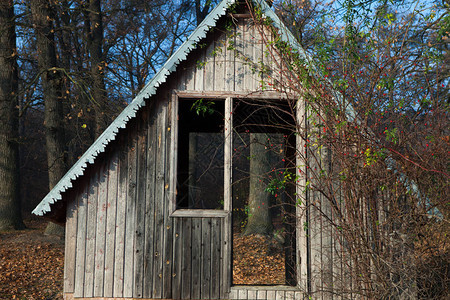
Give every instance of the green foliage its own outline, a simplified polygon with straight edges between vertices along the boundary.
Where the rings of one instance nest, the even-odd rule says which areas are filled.
[[[291,172],[287,170],[285,170],[285,171],[281,173],[281,178],[275,178],[271,180],[265,190],[267,192],[273,195],[276,195],[280,193],[284,190],[285,190],[286,186],[288,183],[293,181],[297,176],[296,176]]]
[[[198,99],[193,104],[191,108],[191,110],[197,112],[195,113],[200,116],[211,115],[216,111],[213,108],[214,102],[210,100]]]

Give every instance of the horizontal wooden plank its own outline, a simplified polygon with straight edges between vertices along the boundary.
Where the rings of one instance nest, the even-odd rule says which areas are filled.
[[[260,286],[240,285],[236,285],[231,287],[231,290],[240,290],[244,289],[249,290],[254,290],[259,291],[257,290],[266,291],[299,291],[299,289],[297,287],[293,286],[277,285],[271,286]]]
[[[282,93],[274,91],[268,91],[260,92],[262,91],[244,92],[239,92],[225,91],[227,92],[219,91],[194,91],[190,90],[180,91],[175,90],[175,92],[179,98],[203,98],[222,99],[226,99],[227,97],[236,98],[261,99],[296,99],[296,96],[293,94]]]
[[[269,300],[282,299],[303,299],[304,294],[296,287],[292,286],[281,286],[283,285],[275,286],[244,286],[232,286],[230,292],[228,296],[231,299],[265,299]]]
[[[223,218],[227,216],[228,216],[229,212],[220,210],[213,210],[193,209],[180,209],[175,211],[169,216],[172,217],[191,217],[195,218],[214,217]]]

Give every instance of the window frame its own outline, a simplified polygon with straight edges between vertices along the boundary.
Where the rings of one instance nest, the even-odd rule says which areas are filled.
[[[173,91],[170,104],[171,109],[171,138],[170,157],[172,157],[170,171],[171,171],[170,212],[170,217],[216,217],[225,218],[230,214],[232,205],[231,200],[231,162],[232,132],[231,128],[232,124],[232,102],[233,98],[222,94],[210,96],[209,93],[183,92]],[[176,202],[177,190],[177,178],[178,156],[178,141],[179,101],[184,101],[181,99],[193,99],[195,98],[209,98],[220,99],[225,102],[224,139],[224,202],[223,209],[189,209],[177,208]]]
[[[169,217],[190,217],[195,218],[207,217],[230,218],[232,210],[232,192],[231,188],[232,178],[232,132],[233,116],[232,111],[234,99],[242,98],[251,99],[285,99],[297,99],[296,111],[297,123],[302,129],[307,130],[307,116],[304,97],[297,95],[272,91],[256,92],[223,92],[213,91],[203,92],[201,91],[173,90],[169,104],[170,126],[168,129],[171,133],[171,141],[169,154],[171,158],[170,174],[171,178],[169,190],[170,194],[169,213]],[[180,99],[206,98],[211,99],[221,99],[225,101],[225,117],[224,124],[225,128],[224,155],[224,206],[222,210],[212,209],[177,209],[176,204],[178,141],[178,106]],[[306,194],[301,202],[296,207],[296,244],[297,288],[306,289],[309,281],[309,274],[307,258],[308,254],[308,232],[302,229],[302,224],[308,223],[307,205],[308,197]],[[296,158],[296,172],[299,179],[296,189],[297,195],[303,195],[303,189],[306,185],[306,177],[307,171],[306,164],[298,154]],[[298,134],[296,144],[298,149],[304,149],[306,143]],[[231,228],[226,227],[224,232],[226,241],[231,238]],[[224,251],[225,255],[231,251],[229,244]],[[231,261],[228,270],[224,270],[226,276],[231,271]]]

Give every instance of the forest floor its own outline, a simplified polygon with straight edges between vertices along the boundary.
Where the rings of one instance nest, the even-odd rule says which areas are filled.
[[[11,232],[0,232],[0,299],[25,299],[29,300],[40,299],[48,300],[63,299],[64,240],[60,237],[43,235],[47,223],[40,219],[29,219],[24,221],[28,229]],[[260,285],[258,284],[270,285],[285,284],[284,252],[279,244],[272,239],[262,236],[253,235],[249,236],[243,236],[234,233],[233,278],[233,284]]]
[[[43,232],[46,226],[46,222],[39,219],[29,219],[24,221],[28,229],[11,232],[0,232],[0,299],[43,299],[47,300],[62,299],[63,283],[64,245],[64,241],[61,237],[43,235]]]
[[[274,238],[258,235],[243,236],[236,232],[233,236],[233,284],[240,285],[285,285],[285,261],[284,248]]]

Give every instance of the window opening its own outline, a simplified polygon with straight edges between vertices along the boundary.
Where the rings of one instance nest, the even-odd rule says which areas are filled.
[[[215,99],[214,100],[202,99],[181,99],[178,104],[179,117],[178,126],[178,155],[177,178],[177,192],[176,203],[178,209],[223,209],[224,199],[224,101]]]
[[[232,174],[233,247],[233,284],[254,285],[295,285],[296,272],[295,261],[295,174],[294,168],[295,164],[295,114],[291,113],[291,109],[287,101],[264,101],[235,99],[233,103]]]

